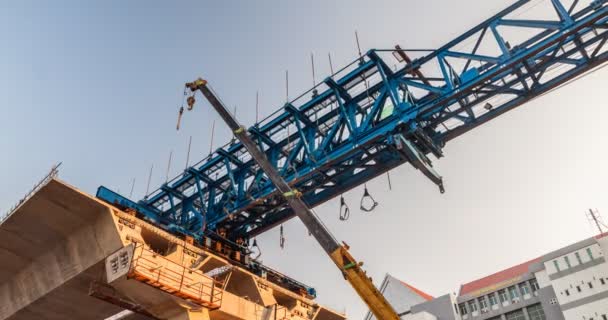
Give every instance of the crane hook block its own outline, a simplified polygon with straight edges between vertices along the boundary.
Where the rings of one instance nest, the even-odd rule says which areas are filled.
[[[191,111],[193,108],[196,100],[195,99],[193,94],[191,97],[190,95],[187,99],[188,110]]]

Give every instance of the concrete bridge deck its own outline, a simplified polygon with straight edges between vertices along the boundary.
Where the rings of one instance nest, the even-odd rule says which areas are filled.
[[[21,205],[0,226],[0,319],[22,320],[41,319],[105,319],[123,310],[121,308],[89,296],[88,292],[91,281],[100,280],[105,276],[104,259],[110,254],[124,246],[114,225],[109,206],[57,180],[50,180],[47,184]],[[129,319],[149,319],[139,315]]]
[[[236,266],[232,267],[228,260],[195,246],[56,179],[51,179],[18,207],[0,225],[0,320],[57,320],[62,319],[103,320],[124,310],[124,305],[90,296],[92,283],[102,283],[137,309],[150,316],[136,313],[125,318],[131,320],[157,319],[266,320],[270,319],[313,320],[344,320],[344,316]],[[196,268],[189,271],[189,278],[209,279],[205,273],[223,266],[231,266],[231,272],[222,278],[222,306],[206,309],[158,288],[161,284],[149,285],[123,275],[108,282],[106,258],[132,245],[153,253],[149,258],[161,268],[169,269],[168,264],[182,266],[183,272],[192,268],[192,260],[200,261]],[[173,248],[165,253],[155,254],[160,246]]]

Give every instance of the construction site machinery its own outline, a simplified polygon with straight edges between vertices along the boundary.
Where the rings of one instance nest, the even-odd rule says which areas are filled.
[[[278,188],[244,143],[236,141],[225,145],[139,201],[133,201],[104,187],[98,188],[98,197],[121,208],[133,210],[139,217],[172,233],[191,237],[200,244],[211,238],[247,253],[246,244],[254,237],[296,216],[292,206],[295,194],[289,194],[289,190],[297,190],[298,198],[313,208],[404,163],[411,163],[443,191],[443,178],[432,168],[430,156],[442,157],[445,143],[511,110],[600,68],[608,58],[608,8],[606,0],[520,0],[438,49],[372,49],[263,120],[244,130],[255,142],[290,189]]]
[[[249,135],[244,127],[240,125],[236,119],[210,88],[205,80],[199,78],[193,82],[185,84],[192,92],[200,91],[219,114],[238,139],[244,146],[253,159],[259,166],[278,191],[286,200],[291,208],[298,217],[340,270],[347,280],[370,309],[377,319],[388,320],[397,320],[401,318],[375,286],[372,281],[361,268],[362,263],[357,262],[351,255],[346,244],[340,244],[301,198],[302,194],[296,189],[291,187],[279,173],[277,169],[271,164],[263,150],[259,148]]]
[[[246,130],[263,149],[271,163],[288,183],[301,192],[306,203],[314,207],[372,179],[408,161],[441,187],[443,179],[434,170],[427,155],[443,156],[442,148],[450,140],[572,80],[603,64],[608,56],[606,50],[608,11],[605,0],[587,1],[521,0],[436,50],[371,50],[265,119]],[[99,187],[98,196],[102,199],[134,209],[144,218],[176,232],[190,235],[199,240],[222,230],[230,241],[250,238],[274,227],[294,216],[293,211],[248,152],[242,143],[235,141],[219,148],[206,158],[195,164],[139,201],[133,201],[104,187]]]

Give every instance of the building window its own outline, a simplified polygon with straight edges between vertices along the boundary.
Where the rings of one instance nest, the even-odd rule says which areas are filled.
[[[486,296],[483,296],[478,298],[479,306],[481,310],[482,313],[484,313],[488,311],[488,306],[487,301],[485,297]]]
[[[498,304],[498,302],[495,294],[493,293],[489,295],[488,295],[490,306],[493,306]]]
[[[590,289],[593,289],[593,285],[592,282],[588,282],[588,285]]]
[[[463,303],[459,305],[460,313],[462,315],[467,315],[468,313],[466,306],[466,305],[467,304]]]
[[[575,252],[575,255],[577,260],[579,264],[583,264],[581,257],[579,252]]]
[[[466,306],[466,305],[467,304],[463,303],[459,305],[460,313],[462,315],[467,315],[468,313]]]
[[[600,281],[603,286],[604,284],[605,286],[606,282],[604,278],[600,278]]]
[[[591,248],[587,248],[586,250],[588,255],[591,260],[593,260],[594,259],[593,254],[591,250]]]
[[[564,259],[568,268],[571,268],[572,267],[568,256],[565,256]]]
[[[527,309],[530,319],[531,320],[546,320],[546,317],[543,309],[542,308],[541,304],[534,304],[536,305],[529,306]]]
[[[580,286],[576,286],[577,290],[579,293],[583,291],[582,290]]]
[[[554,260],[553,262],[555,267],[558,273],[560,270],[559,264],[557,260]]]
[[[474,300],[470,300],[472,301],[469,301],[468,306],[469,304],[469,310],[473,313],[477,311],[478,311],[478,307],[475,301]]]
[[[608,320],[608,318],[606,314],[603,314],[602,317],[603,320]]]
[[[516,287],[514,286],[512,286],[508,288],[510,296],[511,299],[514,300],[519,297],[519,295]]]
[[[570,293],[568,289],[566,289],[565,292],[566,296],[570,296]]]
[[[530,293],[530,290],[526,283],[520,283],[519,286],[520,291],[522,296],[524,296]]]
[[[531,279],[530,281],[530,285],[532,289],[533,292],[535,292],[539,290],[539,285],[536,279]]]
[[[502,303],[503,303],[507,301],[508,301],[508,297],[506,292],[507,291],[503,289],[498,292],[501,304]]]
[[[506,314],[506,319],[509,320],[525,320],[525,316],[523,310],[521,309]]]

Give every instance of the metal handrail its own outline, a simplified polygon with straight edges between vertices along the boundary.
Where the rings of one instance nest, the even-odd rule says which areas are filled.
[[[54,164],[48,174],[44,177],[36,184],[34,186],[28,193],[7,211],[0,219],[0,223],[4,222],[7,218],[11,216],[17,208],[31,198],[34,193],[35,193],[48,183],[51,180],[56,177],[59,171],[58,170],[59,166],[61,166],[62,162],[58,162],[60,163]]]
[[[188,298],[219,307],[223,296],[223,290],[217,290],[216,285],[217,280],[211,278],[200,272],[200,276],[203,280],[196,279],[187,275],[186,270],[189,273],[196,272],[164,257],[160,257],[166,264],[159,265],[152,259],[146,256],[148,252],[154,259],[158,255],[150,250],[143,247],[143,245],[138,245],[135,249],[136,253],[132,263],[131,273],[148,279],[163,287],[184,295]]]

